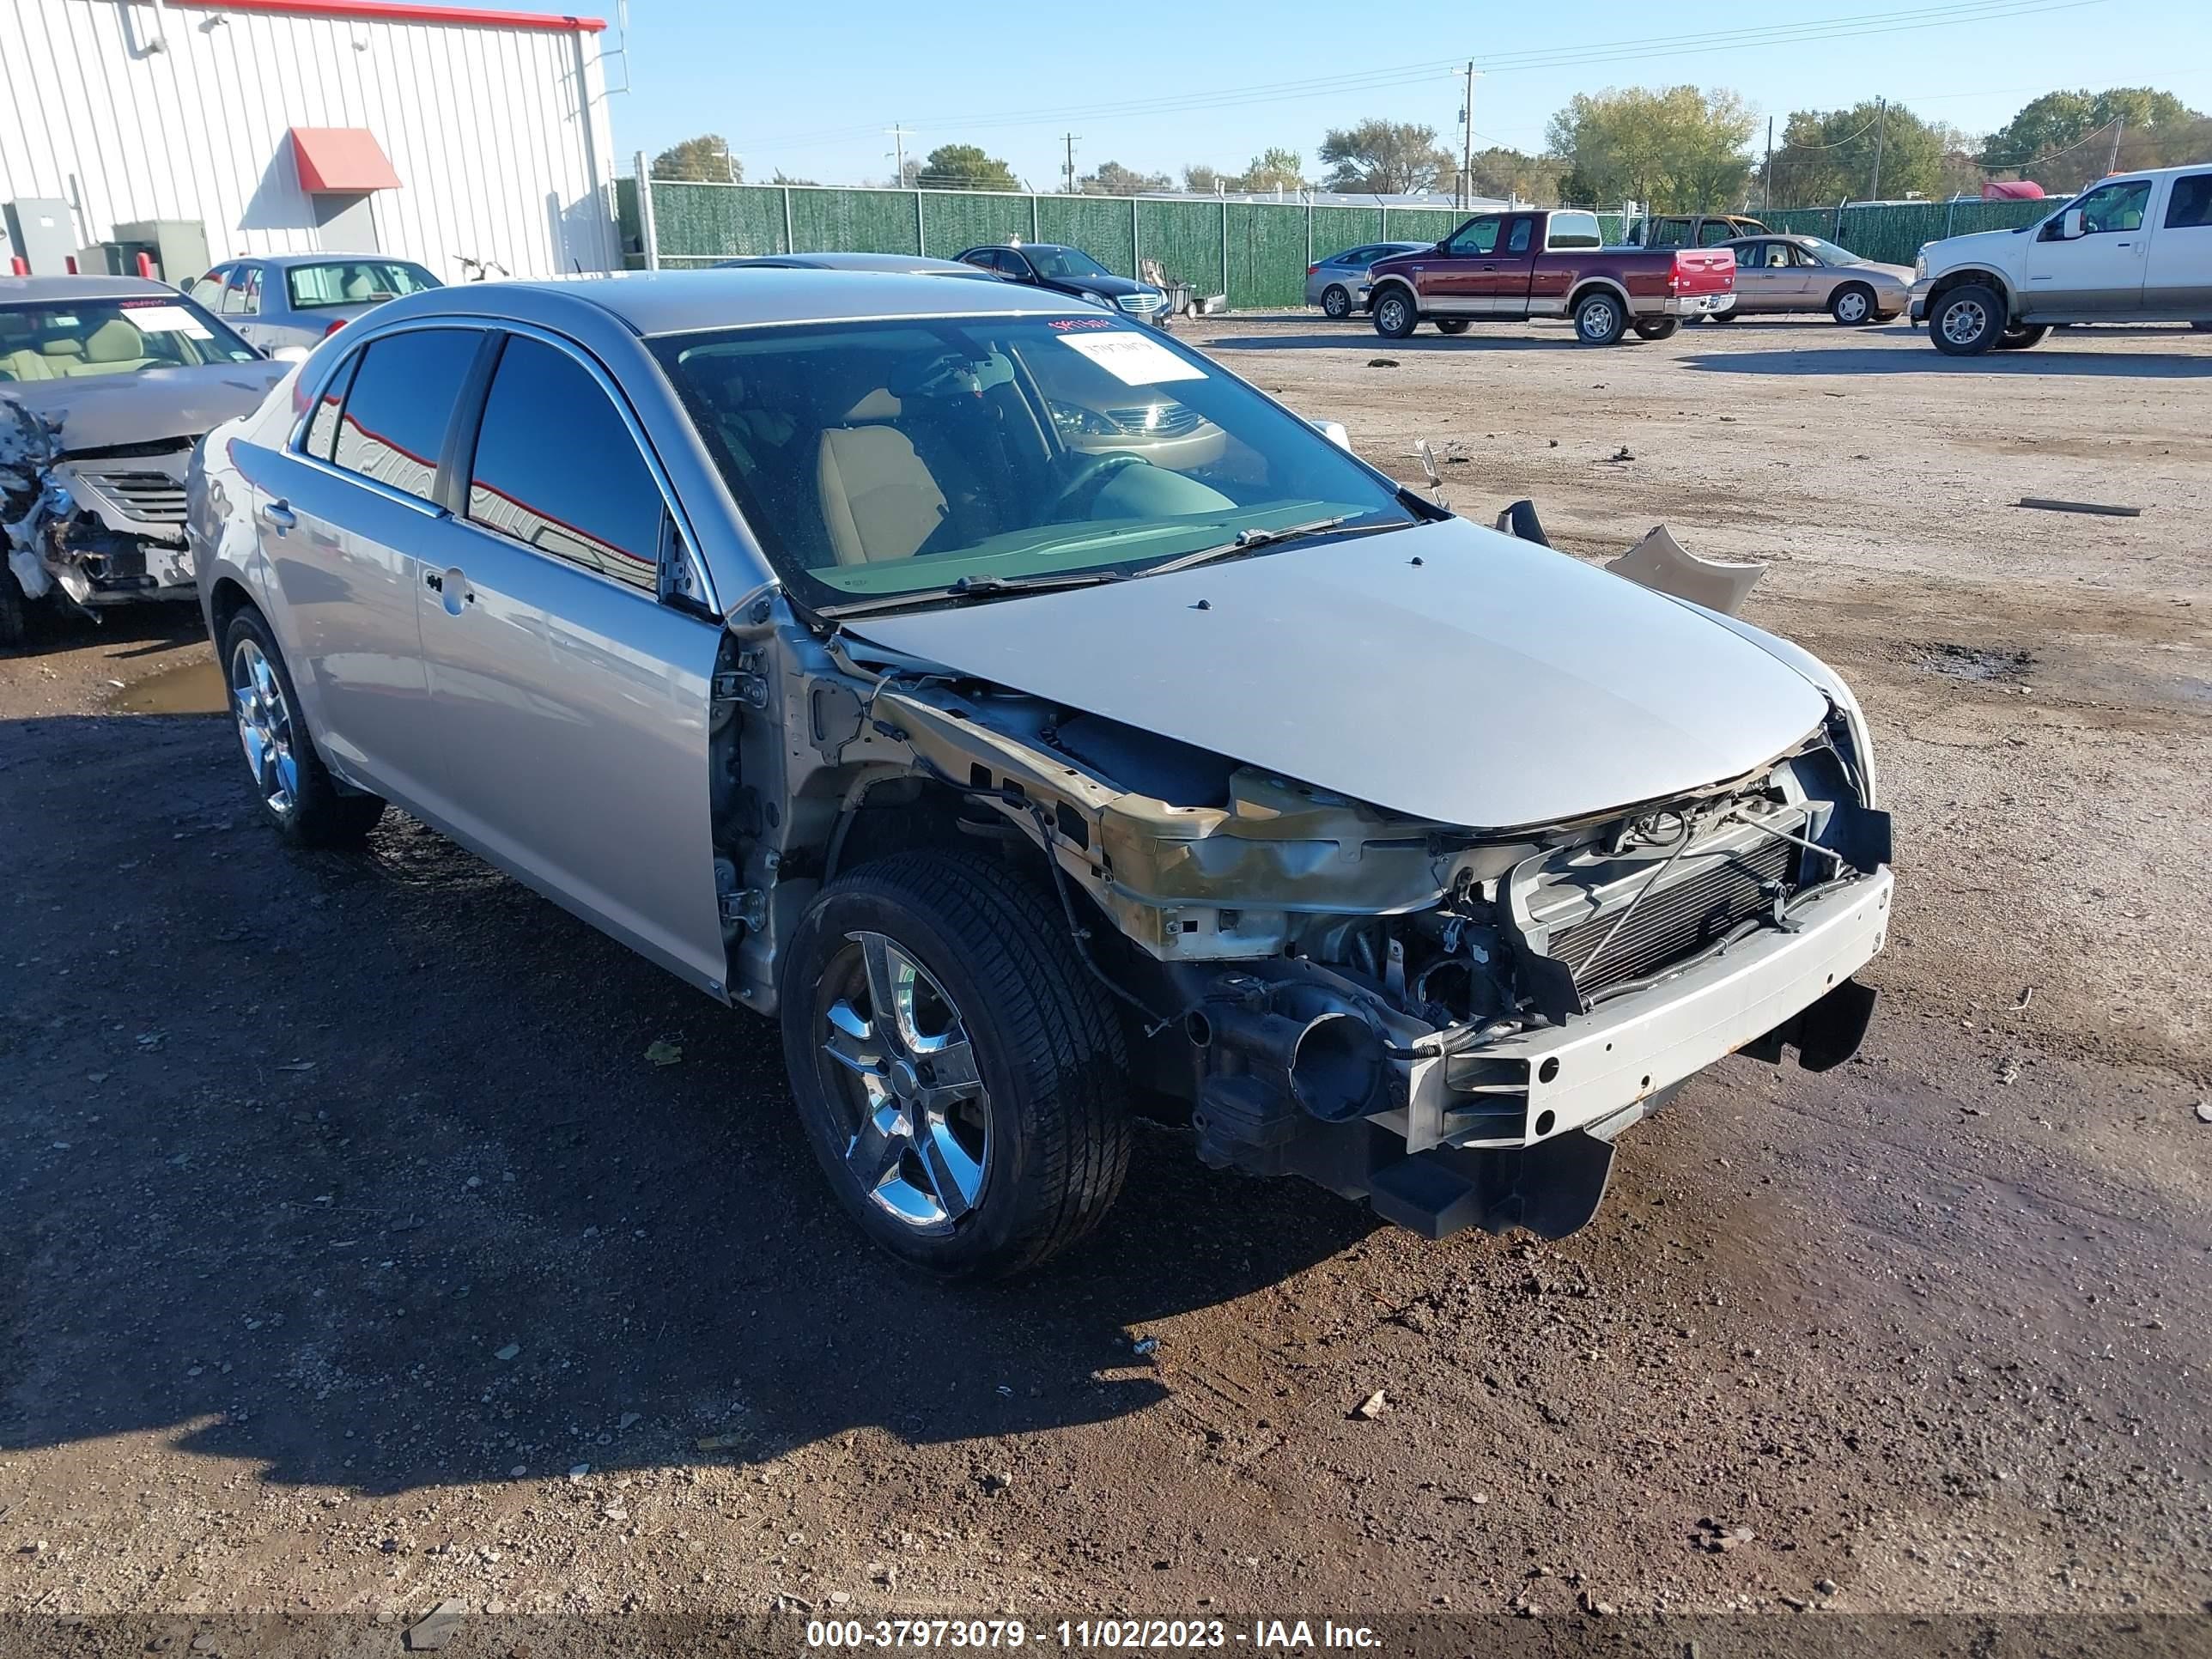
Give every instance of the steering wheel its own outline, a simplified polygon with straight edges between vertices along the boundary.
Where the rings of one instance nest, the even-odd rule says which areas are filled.
[[[1043,522],[1055,521],[1065,510],[1072,509],[1078,499],[1086,492],[1096,495],[1107,479],[1130,466],[1146,464],[1143,457],[1124,451],[1113,451],[1088,456],[1078,464],[1064,484],[1048,504],[1043,515]]]

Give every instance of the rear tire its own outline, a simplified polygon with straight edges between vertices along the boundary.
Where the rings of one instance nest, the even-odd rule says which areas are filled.
[[[2041,342],[2050,331],[2047,325],[2018,325],[2006,329],[1996,342],[1996,350],[2021,350],[2032,348]]]
[[[1383,337],[1395,340],[1409,337],[1418,327],[1420,319],[1415,301],[1405,289],[1395,285],[1370,302],[1371,319],[1376,333]]]
[[[1940,352],[1954,356],[1978,356],[1993,349],[2004,331],[2007,312],[2004,301],[1996,291],[1985,284],[1968,283],[1949,290],[1929,307],[1929,329],[1931,340]]]
[[[1620,300],[1608,291],[1601,290],[1587,295],[1574,308],[1573,318],[1577,338],[1582,344],[1607,347],[1620,341],[1628,325],[1628,314]]]
[[[1089,1232],[1115,1200],[1126,1175],[1131,1134],[1127,1065],[1117,1008],[1080,961],[1060,908],[1009,868],[963,852],[918,851],[864,865],[826,886],[804,915],[787,948],[780,983],[785,1054],[801,1120],[838,1200],[869,1237],[908,1264],[946,1278],[1000,1278],[1036,1265]],[[877,984],[891,988],[892,1018],[879,1018]]]
[[[1325,289],[1320,302],[1325,316],[1332,319],[1340,320],[1349,316],[1352,308],[1351,298],[1347,290],[1340,284],[1331,284]]]
[[[1470,325],[1469,320],[1463,319],[1443,319],[1436,321],[1435,325],[1439,333],[1448,336],[1458,336],[1467,332]]]
[[[1680,319],[1669,317],[1664,319],[1640,320],[1632,325],[1639,338],[1648,341],[1661,341],[1671,337],[1680,330]]]
[[[1829,308],[1832,318],[1838,325],[1853,327],[1864,325],[1874,319],[1876,313],[1876,299],[1872,289],[1861,283],[1850,283],[1838,289],[1832,296]]]
[[[374,795],[343,791],[321,762],[306,724],[297,692],[269,624],[256,607],[246,604],[235,614],[225,631],[221,658],[234,720],[265,817],[290,844],[306,848],[358,846],[381,817],[386,803]]]

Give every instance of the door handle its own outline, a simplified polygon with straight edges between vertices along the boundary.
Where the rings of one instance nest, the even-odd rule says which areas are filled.
[[[442,596],[444,608],[447,614],[457,617],[460,615],[464,605],[474,604],[475,595],[461,568],[450,567],[443,571],[424,570],[423,583],[428,589]]]
[[[288,532],[297,525],[296,514],[289,508],[288,501],[282,499],[263,504],[258,512],[261,521],[281,536]]]

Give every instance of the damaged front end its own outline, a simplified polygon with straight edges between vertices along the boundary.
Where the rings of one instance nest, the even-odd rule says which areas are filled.
[[[879,845],[910,843],[933,813],[949,841],[996,843],[1052,884],[1084,959],[1125,1010],[1139,1082],[1188,1103],[1203,1160],[1259,1176],[1300,1174],[1433,1237],[1470,1225],[1559,1236],[1587,1222],[1602,1196],[1614,1138],[1695,1072],[1733,1051],[1778,1060],[1786,1045],[1816,1070],[1849,1057],[1864,1030],[1873,997],[1850,978],[1882,945],[1890,894],[1888,817],[1869,805],[1861,736],[1844,710],[1747,775],[1569,823],[1486,830],[1411,818],[1161,735],[780,620],[749,651],[732,640],[722,767],[723,874],[733,985],[756,1007],[772,1003],[775,942],[821,884]]]
[[[185,539],[185,475],[195,441],[186,437],[69,450],[62,421],[40,414],[12,399],[0,398],[0,529],[4,529],[9,573],[26,601],[56,597],[88,611],[102,605],[147,599],[191,598],[194,577]]]

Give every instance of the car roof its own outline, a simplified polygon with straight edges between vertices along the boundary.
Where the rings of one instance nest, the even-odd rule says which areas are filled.
[[[402,256],[373,252],[323,252],[307,253],[238,254],[214,261],[211,269],[231,264],[256,263],[276,270],[359,261],[403,264],[427,270],[422,262]]]
[[[948,282],[939,276],[915,272],[839,271],[766,266],[734,270],[698,270],[461,283],[400,297],[377,308],[379,324],[434,316],[459,315],[556,324],[562,314],[611,317],[633,334],[650,336],[747,325],[1003,313],[1097,316],[1096,308],[1035,287],[996,282]]]
[[[0,276],[0,306],[15,303],[43,303],[93,299],[155,296],[177,298],[179,290],[156,281],[135,277],[103,276]]]

